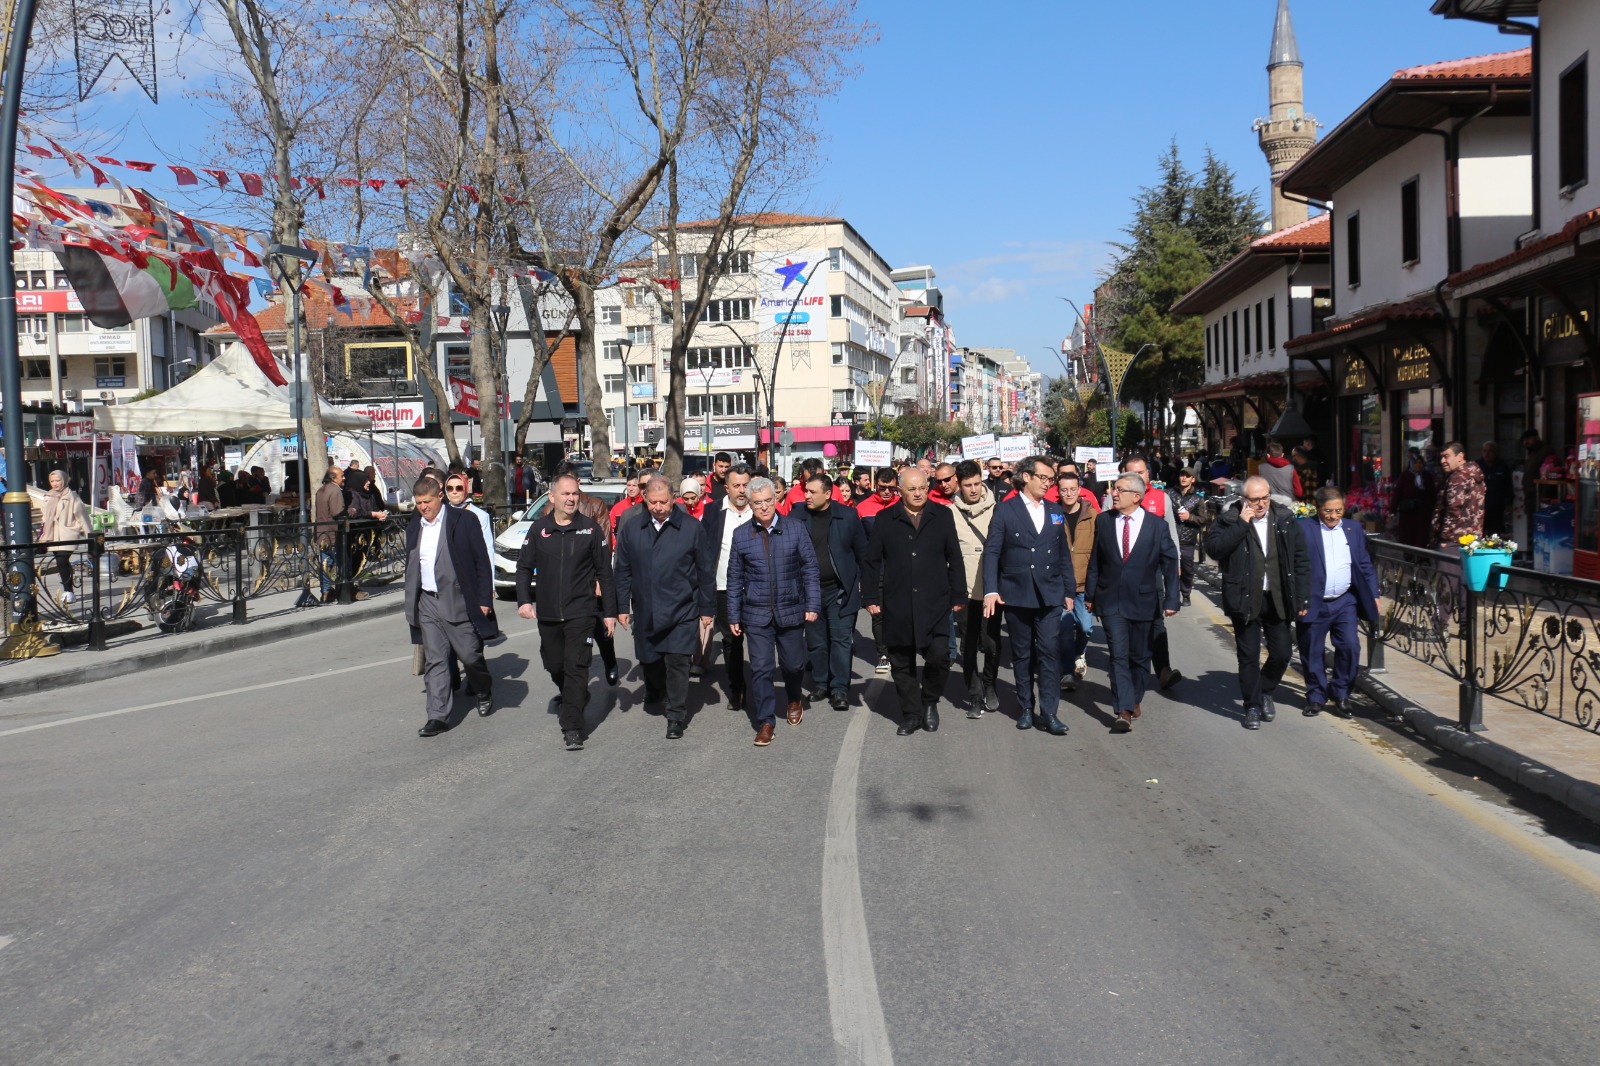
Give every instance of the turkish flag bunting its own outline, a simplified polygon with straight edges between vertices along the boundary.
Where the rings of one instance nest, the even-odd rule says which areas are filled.
[[[365,184],[375,191],[381,191],[385,183],[385,179],[367,179]]]
[[[203,168],[205,172],[214,178],[217,182],[219,189],[225,188],[228,183],[228,174],[225,170],[212,168]]]
[[[143,172],[148,172],[153,171],[155,164],[153,163],[131,160],[126,161],[124,165],[129,168]]]
[[[29,144],[25,146],[27,151],[37,157],[47,159],[51,159],[55,158],[54,154],[49,150],[41,146]]]
[[[477,389],[471,381],[458,377],[452,376],[447,380],[452,398],[452,411],[474,418],[479,417],[479,410]]]
[[[241,172],[239,176],[248,194],[258,196],[263,195],[263,180],[260,174],[255,173]]]
[[[124,165],[120,161],[113,157],[105,156],[102,155],[94,157],[97,162],[107,165],[118,166]]]
[[[348,177],[340,177],[336,179],[341,186],[348,188],[353,188],[361,184],[360,179]]]
[[[168,165],[176,177],[178,185],[183,186],[198,184],[198,179],[194,171],[187,167],[175,165]]]

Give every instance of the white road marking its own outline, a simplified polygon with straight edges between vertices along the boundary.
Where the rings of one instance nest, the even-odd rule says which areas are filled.
[[[100,719],[254,692],[287,685],[315,682],[327,678],[355,672],[411,662],[413,656],[409,652],[405,656],[362,663],[312,674],[293,676],[247,686],[195,694],[177,698],[73,717],[0,731],[0,737],[4,737]],[[504,634],[505,641],[534,634],[536,629]]]
[[[856,824],[858,771],[870,714],[859,709],[850,722],[836,763],[827,815],[821,889],[823,935],[831,1020],[839,1066],[892,1066],[893,1056],[886,1029],[864,913],[859,873]]]
[[[3,949],[16,941],[15,936],[4,935],[0,935],[0,949]]]

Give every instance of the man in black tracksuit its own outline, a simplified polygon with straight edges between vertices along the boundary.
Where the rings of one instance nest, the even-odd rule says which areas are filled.
[[[538,620],[543,664],[560,691],[560,724],[567,750],[580,750],[583,744],[584,714],[588,700],[588,676],[598,606],[607,637],[613,634],[616,620],[615,594],[609,547],[601,527],[591,518],[578,511],[579,485],[575,475],[563,474],[550,486],[551,508],[530,527],[517,563],[518,616]],[[601,591],[598,603],[594,594],[597,581]],[[537,574],[537,594],[530,588]]]

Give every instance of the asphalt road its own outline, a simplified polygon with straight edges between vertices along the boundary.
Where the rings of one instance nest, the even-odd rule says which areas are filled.
[[[170,669],[0,704],[0,1064],[453,1063],[1594,1063],[1600,950],[1600,862],[1595,854],[1438,778],[1361,726],[1287,712],[1257,733],[1243,732],[1231,705],[1230,652],[1197,609],[1174,624],[1175,660],[1192,678],[1147,707],[1132,735],[1108,734],[1101,669],[1067,711],[1067,738],[1014,730],[1009,687],[1003,712],[970,722],[948,704],[939,734],[895,737],[887,684],[858,659],[866,705],[841,714],[819,705],[766,750],[752,748],[748,718],[708,702],[678,743],[639,704],[638,681],[595,688],[593,736],[583,753],[564,752],[528,622],[492,651],[501,711],[424,742],[420,690],[397,617]]]

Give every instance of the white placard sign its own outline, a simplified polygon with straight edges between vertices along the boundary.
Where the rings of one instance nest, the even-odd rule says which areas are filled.
[[[1074,461],[1080,465],[1092,460],[1097,463],[1097,467],[1115,466],[1114,448],[1106,447],[1093,447],[1079,446],[1074,449]]]
[[[856,465],[876,467],[887,467],[891,464],[893,447],[891,442],[883,441],[857,440],[854,445],[854,459]]]
[[[962,454],[965,459],[980,460],[996,456],[998,452],[998,446],[996,437],[993,433],[971,436],[962,438]]]
[[[1033,447],[1032,438],[1027,436],[1005,436],[998,439],[999,457],[1002,462],[1014,463],[1031,456]]]

